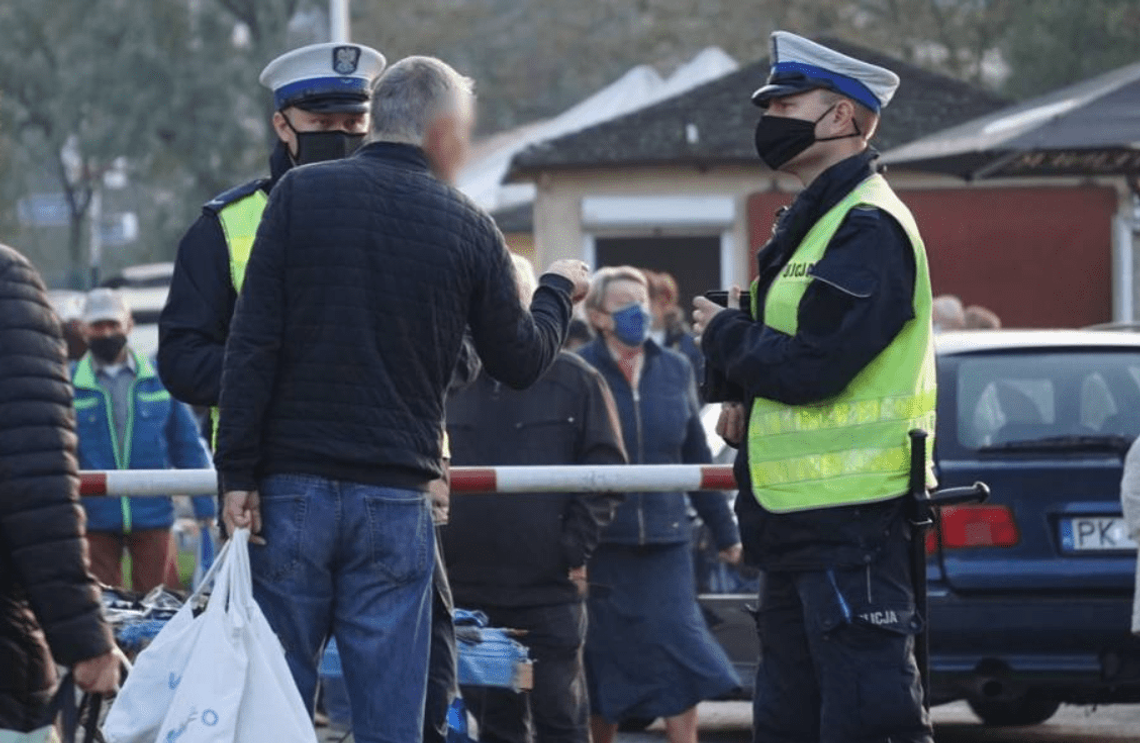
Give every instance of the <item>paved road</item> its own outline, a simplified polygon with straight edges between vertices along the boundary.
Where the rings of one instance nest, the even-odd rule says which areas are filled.
[[[1120,705],[1095,708],[1066,706],[1048,723],[1028,728],[995,729],[982,726],[963,703],[936,708],[936,743],[1140,743],[1140,705]],[[747,703],[709,703],[701,706],[701,729],[700,740],[704,743],[750,743],[750,712]],[[619,735],[620,743],[660,743],[665,740],[663,727],[659,723],[645,733]],[[339,742],[344,735],[333,736],[327,730],[320,740],[328,742]]]
[[[964,703],[943,706],[934,711],[937,743],[1107,743],[1140,742],[1140,705],[1121,705],[1096,708],[1066,706],[1047,724],[1028,728],[995,729],[982,726]],[[747,703],[709,703],[702,706],[701,742],[706,743],[750,743],[750,713]],[[619,736],[622,743],[657,743],[664,740],[663,728],[658,725],[643,734]]]

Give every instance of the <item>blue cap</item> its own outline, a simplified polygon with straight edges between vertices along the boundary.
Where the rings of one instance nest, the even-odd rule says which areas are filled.
[[[273,91],[276,110],[282,110],[294,106],[311,112],[336,112],[363,113],[368,111],[374,86],[386,65],[386,59],[381,53],[367,46],[332,42],[312,45],[291,51],[270,62],[260,75],[260,83]]]
[[[859,60],[789,32],[777,31],[771,35],[771,69],[767,84],[754,93],[752,100],[756,105],[766,108],[772,100],[822,88],[847,96],[877,113],[890,102],[900,83],[899,77],[888,69]]]

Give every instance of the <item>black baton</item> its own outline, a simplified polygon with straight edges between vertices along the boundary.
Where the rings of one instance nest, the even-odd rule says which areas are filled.
[[[911,542],[911,564],[916,613],[921,624],[921,632],[915,637],[915,658],[922,682],[924,707],[929,711],[931,698],[928,602],[926,539],[929,530],[935,526],[936,510],[941,507],[985,502],[990,494],[988,486],[980,481],[969,487],[951,488],[930,493],[927,488],[927,471],[928,467],[927,446],[928,433],[920,428],[909,432],[911,447],[910,480],[910,521],[914,529]]]

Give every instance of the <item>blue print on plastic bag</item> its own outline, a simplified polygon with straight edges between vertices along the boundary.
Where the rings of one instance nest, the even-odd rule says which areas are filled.
[[[200,717],[197,713],[196,708],[191,708],[190,712],[186,720],[177,728],[168,732],[164,743],[173,743],[184,734],[191,724],[199,719],[205,725],[209,727],[215,727],[219,722],[219,715],[215,710],[211,709],[204,710]]]

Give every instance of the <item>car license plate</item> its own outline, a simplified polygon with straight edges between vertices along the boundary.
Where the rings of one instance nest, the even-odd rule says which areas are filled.
[[[1125,521],[1120,517],[1097,516],[1062,519],[1060,523],[1062,549],[1067,552],[1110,552],[1137,551],[1138,544],[1131,537]]]

